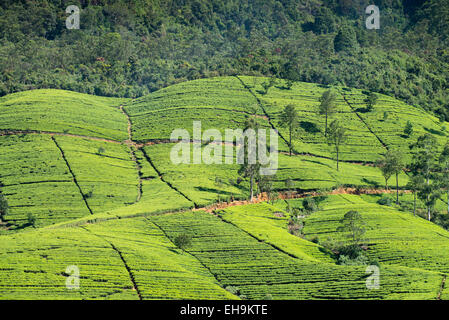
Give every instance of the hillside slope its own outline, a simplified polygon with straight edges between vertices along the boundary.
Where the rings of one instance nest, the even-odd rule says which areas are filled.
[[[284,89],[282,80],[266,94],[259,93],[266,78],[226,77],[197,80],[175,85],[135,100],[103,98],[58,90],[38,90],[5,96],[0,101],[0,155],[0,191],[8,201],[11,210],[0,227],[1,254],[4,258],[0,266],[0,299],[48,299],[59,298],[94,299],[223,299],[238,298],[259,299],[271,296],[277,299],[425,299],[447,298],[446,290],[441,284],[448,271],[446,249],[449,244],[449,233],[433,224],[395,209],[377,205],[358,195],[329,196],[325,206],[305,219],[304,239],[288,234],[286,203],[298,204],[301,200],[280,200],[272,204],[237,205],[220,211],[206,206],[248,198],[249,181],[238,181],[238,164],[173,164],[170,159],[170,133],[177,128],[192,130],[193,121],[202,121],[202,130],[214,128],[222,132],[226,129],[242,128],[247,118],[254,114],[261,128],[279,129],[279,167],[272,186],[284,196],[308,196],[307,192],[346,192],[344,188],[375,189],[384,184],[381,172],[371,164],[389,148],[409,152],[406,147],[421,133],[430,132],[442,144],[447,135],[432,115],[382,95],[372,112],[360,112],[366,95],[359,90],[336,87],[338,112],[333,116],[348,127],[350,138],[344,148],[342,164],[337,172],[332,147],[323,142],[323,120],[316,112],[319,97],[328,88],[314,84],[295,82],[291,89]],[[342,266],[319,244],[310,241],[313,236],[339,238],[336,222],[350,208],[359,210],[368,219],[369,256],[381,263],[383,285],[380,290],[367,290],[365,283],[367,275],[364,266]],[[286,131],[279,126],[279,112],[287,104],[293,104],[300,115],[299,132],[294,141],[294,156],[287,155]],[[67,266],[78,265],[82,276],[80,290],[66,290]],[[416,130],[410,139],[402,138],[403,126],[408,119]],[[179,235],[189,235],[192,239],[190,246],[181,248],[175,244]],[[399,186],[404,189],[409,177],[404,172],[399,178]],[[390,114],[387,120],[382,116],[385,110]]]

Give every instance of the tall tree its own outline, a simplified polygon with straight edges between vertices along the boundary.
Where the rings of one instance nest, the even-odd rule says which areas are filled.
[[[414,175],[421,175],[425,182],[418,192],[418,197],[424,201],[427,208],[427,219],[431,221],[431,211],[436,201],[440,190],[436,182],[434,181],[436,168],[437,164],[436,157],[438,150],[438,143],[435,137],[427,133],[420,136],[415,143],[410,146],[413,151],[412,163],[410,167]]]
[[[251,163],[250,159],[257,159],[257,142],[254,148],[249,148],[250,144],[247,138],[245,138],[243,147],[244,149],[244,159],[243,164],[241,164],[239,169],[238,174],[245,178],[249,178],[250,184],[250,201],[253,201],[254,195],[254,183],[256,179],[258,179],[260,167],[260,162],[259,164],[256,160],[255,163]],[[245,126],[244,130],[252,129],[252,130],[256,131],[258,127],[257,121],[256,121],[255,117],[251,117],[246,119]]]
[[[325,116],[325,136],[327,136],[328,122],[328,118],[334,113],[336,108],[335,104],[336,96],[331,90],[328,90],[324,92],[320,98],[319,114]]]
[[[371,92],[368,96],[364,101],[366,103],[368,112],[369,111],[372,111],[373,108],[376,103],[377,103],[378,97],[375,93]]]
[[[410,137],[410,136],[413,132],[413,124],[409,121],[411,120],[408,120],[404,129],[404,133],[406,137]]]
[[[334,120],[330,125],[327,139],[329,145],[334,145],[335,151],[336,153],[337,171],[339,171],[339,154],[341,145],[347,140],[347,135],[346,130],[347,129],[340,125],[340,123],[336,120]]]
[[[377,167],[380,169],[383,176],[385,180],[385,189],[388,190],[388,181],[393,174],[395,173],[394,166],[395,159],[394,158],[395,156],[393,152],[389,150],[384,154],[382,158],[378,159],[376,163]]]
[[[439,175],[438,179],[440,183],[442,189],[446,191],[447,195],[447,211],[449,215],[449,143],[447,143],[439,157]]]
[[[366,230],[364,227],[365,223],[360,213],[357,211],[350,210],[352,211],[348,211],[340,221],[341,226],[337,227],[337,231],[342,232],[348,232],[348,237],[351,238],[353,245],[358,245],[362,239],[362,236],[365,234]]]
[[[412,191],[414,198],[414,207],[413,212],[415,216],[416,214],[416,201],[417,193],[422,187],[424,183],[424,180],[422,176],[420,175],[415,175],[413,174],[409,179],[409,180],[406,187],[410,190]]]
[[[399,204],[399,185],[398,181],[399,175],[405,166],[402,153],[399,151],[388,150],[382,159],[378,162],[383,175],[386,181],[386,187],[388,190],[388,184],[387,184],[389,177],[394,174],[396,178],[396,204]]]
[[[298,122],[298,114],[294,106],[290,104],[285,107],[280,116],[279,126],[289,129],[289,154],[291,157],[293,148],[292,143],[292,136],[296,130],[296,126]]]
[[[0,194],[0,220],[2,220],[3,221],[5,217],[8,213],[9,209],[8,203],[6,199],[3,194]]]
[[[352,28],[344,24],[335,37],[334,40],[334,49],[336,52],[343,51],[352,51],[358,47],[358,44],[355,32]]]

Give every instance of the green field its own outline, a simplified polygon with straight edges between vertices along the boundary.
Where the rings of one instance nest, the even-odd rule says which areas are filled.
[[[444,125],[433,116],[382,94],[371,112],[364,111],[366,92],[335,86],[337,112],[330,118],[340,120],[348,130],[349,137],[342,149],[338,172],[332,145],[325,143],[323,117],[317,114],[320,95],[329,88],[317,84],[295,82],[290,90],[282,87],[282,79],[264,95],[262,85],[267,78],[240,76],[196,80],[176,84],[135,100],[99,97],[60,90],[33,90],[0,97],[0,193],[8,200],[9,212],[0,225],[0,299],[400,299],[449,299],[448,285],[441,286],[449,271],[449,232],[441,227],[413,214],[413,194],[406,192],[409,174],[399,173],[400,204],[380,205],[385,182],[380,170],[372,164],[387,150],[401,150],[409,160],[411,154],[408,147],[422,133],[432,133],[442,147],[447,140]],[[222,164],[173,164],[169,155],[175,144],[170,141],[171,132],[178,127],[192,133],[193,121],[201,121],[203,132],[208,129],[241,129],[252,114],[261,128],[275,128],[280,132],[278,166],[271,188],[281,197],[268,204],[265,198],[248,205],[249,181],[240,177],[235,157],[225,158],[225,147],[235,151],[232,141],[220,144]],[[329,250],[329,243],[346,243],[345,234],[337,230],[344,213],[357,210],[365,220],[364,253],[369,261],[380,267],[380,289],[367,289],[367,264],[351,265],[340,264],[337,255]],[[279,125],[280,112],[291,103],[299,113],[298,130],[293,139],[294,155],[288,156],[287,130]],[[66,267],[74,265],[80,269],[80,288],[68,290]],[[440,214],[447,214],[446,196],[442,194],[434,207]],[[292,219],[298,219],[303,227],[299,236],[288,232]],[[306,211],[305,200],[316,199],[319,206],[312,212]],[[403,136],[406,121],[413,123],[414,133],[408,138]],[[179,235],[191,240],[184,246],[179,243]],[[418,199],[418,213],[424,212],[424,203]],[[185,144],[192,150],[193,140]],[[202,152],[211,145],[202,144]],[[388,185],[396,185],[393,176]]]

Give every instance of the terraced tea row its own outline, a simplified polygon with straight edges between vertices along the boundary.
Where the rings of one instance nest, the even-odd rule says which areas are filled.
[[[133,125],[132,132],[133,139],[138,141],[170,139],[170,135],[174,129],[186,129],[192,135],[193,121],[202,121],[202,130],[213,129],[232,129],[243,128],[245,117],[254,113],[260,115],[262,111],[255,101],[234,77],[223,77],[219,78],[197,80],[174,85],[127,104],[125,108],[131,119]],[[260,124],[268,128],[268,123],[260,117]]]
[[[117,107],[128,99],[122,99],[99,97],[62,90],[43,89],[11,94],[0,98],[0,131],[19,130],[27,130],[57,132],[111,139],[121,141],[127,138],[126,119]]]
[[[23,136],[6,136],[0,137],[0,152],[2,156],[0,160],[0,180],[2,184],[2,192],[7,199],[10,209],[7,219],[10,224],[9,229],[16,230],[26,226],[28,213],[34,215],[36,219],[36,227],[83,216],[91,214],[84,203],[83,197],[74,181],[71,173],[54,141],[47,135],[25,135]]]
[[[0,253],[3,257],[4,266],[0,269],[0,299],[139,299],[222,299],[234,299],[234,296],[219,286],[211,274],[196,259],[175,247],[158,228],[144,218],[115,221],[110,221],[82,228],[46,229],[24,232],[19,235],[1,236],[2,246]],[[66,288],[66,282],[71,274],[66,274],[67,266],[76,266],[79,270],[79,290]]]
[[[321,209],[305,219],[304,235],[308,238],[317,236],[319,240],[324,241],[329,237],[337,241],[344,239],[344,234],[336,231],[340,220],[347,211],[356,210],[361,214],[366,224],[365,241],[368,247],[366,254],[370,257],[376,259],[383,264],[404,266],[449,274],[449,232],[430,222],[415,216],[411,213],[402,212],[389,207],[366,202],[360,197],[352,195],[338,195],[329,197],[328,201],[323,203]],[[288,200],[294,204],[301,200]]]
[[[369,290],[366,286],[366,275],[364,267],[339,266],[321,262],[316,263],[308,259],[295,259],[228,223],[224,222],[218,218],[206,213],[198,212],[148,217],[157,225],[172,239],[181,234],[186,234],[192,237],[192,245],[186,249],[212,272],[222,285],[236,287],[240,294],[250,299],[260,299],[265,297],[269,294],[276,299],[347,299],[414,298],[435,299],[441,283],[441,275],[436,273],[423,271],[415,271],[407,268],[393,267],[382,267],[382,285],[379,290]]]

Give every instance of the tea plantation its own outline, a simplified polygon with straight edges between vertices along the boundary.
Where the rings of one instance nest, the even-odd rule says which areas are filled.
[[[441,149],[447,140],[446,123],[423,111],[381,94],[371,111],[366,110],[367,92],[343,87],[331,88],[336,93],[335,112],[329,115],[329,121],[338,120],[347,128],[347,140],[341,145],[339,170],[336,165],[334,147],[324,138],[325,118],[317,112],[321,97],[328,87],[309,83],[289,83],[279,79],[266,91],[267,78],[236,76],[196,80],[176,84],[135,100],[100,97],[60,90],[45,89],[11,94],[0,98],[0,194],[7,201],[8,209],[0,220],[0,299],[416,299],[449,299],[449,289],[446,278],[449,273],[449,231],[420,217],[425,203],[417,199],[418,214],[413,214],[413,195],[409,189],[410,172],[405,170],[398,173],[399,205],[394,204],[392,190],[385,190],[384,176],[374,163],[388,150],[400,150],[408,161],[412,155],[411,144],[425,132],[435,137]],[[236,145],[233,140],[213,145],[203,141],[201,152],[212,146],[222,150],[221,164],[172,163],[171,152],[176,144],[170,140],[173,129],[185,129],[191,138],[184,144],[193,159],[193,122],[201,120],[201,130],[216,129],[224,136],[225,129],[243,129],[251,116],[260,129],[277,129],[279,136],[278,167],[267,188],[260,182],[255,184],[255,200],[249,203],[250,181],[239,173],[240,165],[236,163]],[[362,262],[345,261],[340,247],[349,243],[347,231],[341,229],[342,220],[348,211],[357,211],[363,217]],[[288,154],[289,129],[281,124],[282,112],[290,104],[298,114],[297,127],[292,137],[293,155]],[[377,288],[369,288],[369,265],[379,267],[380,283]],[[447,211],[445,194],[441,194],[434,205],[443,218]],[[79,271],[79,288],[67,286],[74,265]],[[403,131],[409,121],[414,130],[408,135]],[[224,149],[233,150],[232,159],[226,156]],[[393,176],[388,184],[397,187]]]

